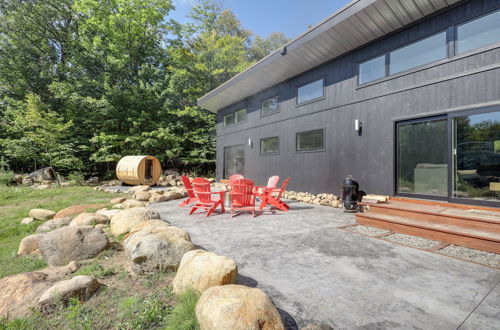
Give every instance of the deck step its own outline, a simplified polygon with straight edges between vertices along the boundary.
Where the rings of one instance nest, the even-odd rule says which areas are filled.
[[[358,224],[375,227],[392,231],[426,238],[486,251],[500,254],[500,233],[472,228],[465,228],[461,226],[409,218],[395,215],[377,213],[371,212],[358,213],[356,219]]]
[[[494,232],[500,234],[500,212],[495,212],[470,209],[456,209],[452,207],[425,205],[425,206],[417,204],[397,202],[392,202],[385,204],[370,205],[370,214],[380,214],[396,216],[440,224],[459,226],[464,228]]]

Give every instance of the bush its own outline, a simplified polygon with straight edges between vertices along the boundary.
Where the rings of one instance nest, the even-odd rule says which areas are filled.
[[[84,181],[84,174],[80,172],[71,172],[67,177],[68,181],[73,184],[82,184]]]
[[[15,181],[14,178],[14,172],[10,171],[8,171],[0,170],[0,185],[7,185]]]

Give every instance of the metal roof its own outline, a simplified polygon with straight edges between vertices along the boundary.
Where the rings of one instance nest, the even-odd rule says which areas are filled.
[[[281,48],[275,51],[218,87],[197,100],[199,106],[210,111],[215,112],[270,87],[295,76],[319,65],[410,24],[415,22],[424,17],[456,3],[461,0],[354,0],[317,25],[307,31]]]

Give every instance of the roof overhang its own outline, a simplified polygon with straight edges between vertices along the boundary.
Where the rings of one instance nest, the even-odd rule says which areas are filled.
[[[272,53],[210,92],[198,99],[198,106],[213,112],[217,111],[306,71],[386,35],[456,3],[462,0],[354,0],[317,25],[307,31],[281,48]]]

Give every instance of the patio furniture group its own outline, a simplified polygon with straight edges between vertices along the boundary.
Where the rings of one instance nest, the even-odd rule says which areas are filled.
[[[288,211],[289,208],[287,204],[280,199],[285,190],[290,178],[285,179],[278,189],[279,176],[273,176],[269,178],[267,186],[255,186],[253,181],[240,174],[235,174],[229,177],[229,181],[224,190],[218,191],[212,191],[210,183],[207,179],[201,178],[193,178],[192,183],[188,177],[182,175],[182,181],[187,191],[189,197],[178,206],[182,207],[192,205],[191,209],[189,213],[191,215],[199,209],[205,210],[208,218],[220,205],[222,214],[225,212],[224,200],[224,196],[227,192],[231,198],[231,216],[234,217],[237,211],[250,211],[254,217],[256,214],[256,205],[257,196],[260,200],[259,211],[263,211],[266,206],[284,211]]]

